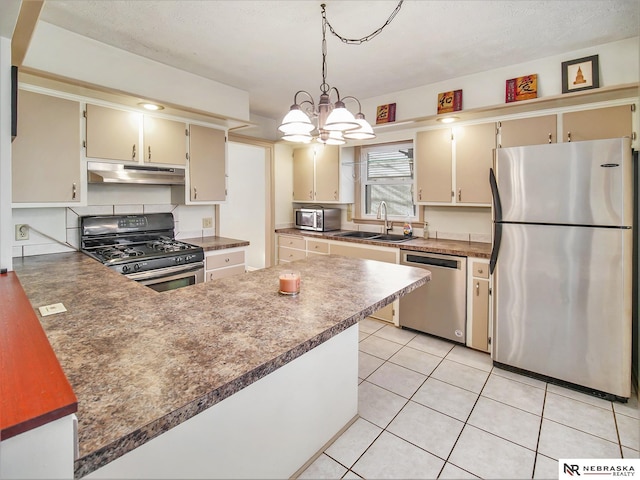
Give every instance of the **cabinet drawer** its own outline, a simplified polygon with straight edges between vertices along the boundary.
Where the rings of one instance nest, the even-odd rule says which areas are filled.
[[[303,250],[305,249],[305,241],[304,237],[290,236],[284,236],[280,235],[278,239],[278,245],[290,248],[298,249]]]
[[[300,250],[283,247],[281,246],[279,249],[279,260],[285,261],[289,262],[306,258],[306,253],[304,250]]]
[[[244,251],[235,251],[237,252],[232,252],[213,255],[206,257],[206,270],[227,267],[242,264],[245,262],[244,255]]]
[[[209,281],[223,278],[244,273],[245,271],[245,267],[243,263],[242,265],[238,265],[228,268],[223,268],[206,272],[206,280]]]
[[[488,264],[483,263],[479,262],[472,262],[473,274],[474,277],[485,278],[489,278],[489,268]]]
[[[314,240],[308,240],[307,244],[307,248],[308,252],[329,254],[329,244],[326,242],[322,242]]]

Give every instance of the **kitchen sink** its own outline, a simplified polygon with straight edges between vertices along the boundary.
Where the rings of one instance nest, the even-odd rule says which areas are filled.
[[[405,237],[404,235],[396,234],[377,234],[373,232],[357,231],[348,231],[350,232],[341,233],[336,235],[337,237],[352,238],[356,238],[370,240],[375,241],[396,243],[403,242],[409,240],[414,237]]]
[[[379,235],[369,238],[371,240],[394,243],[403,242],[411,239],[414,237],[405,237],[404,235],[396,234],[387,234],[385,235]]]
[[[380,235],[373,232],[357,231],[350,231],[348,232],[342,233],[335,235],[338,237],[352,238],[369,239],[373,237]]]

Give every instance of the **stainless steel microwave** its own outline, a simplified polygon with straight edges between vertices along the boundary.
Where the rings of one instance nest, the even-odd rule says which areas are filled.
[[[305,230],[322,231],[339,230],[341,226],[341,210],[337,208],[300,208],[294,209],[295,225],[296,228]]]

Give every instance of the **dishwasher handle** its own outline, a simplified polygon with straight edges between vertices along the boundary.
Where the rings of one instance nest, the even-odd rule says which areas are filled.
[[[438,267],[454,269],[459,269],[459,261],[457,260],[441,258],[437,258],[428,256],[407,254],[406,257],[406,264],[413,264],[428,265]]]

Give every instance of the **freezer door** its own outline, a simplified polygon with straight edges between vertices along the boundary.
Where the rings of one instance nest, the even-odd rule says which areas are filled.
[[[497,362],[623,397],[630,396],[631,358],[631,277],[632,229],[624,229],[546,226],[542,225],[515,225],[505,224],[502,233],[502,243],[497,263],[495,282],[496,305],[494,327],[493,359]]]
[[[536,223],[623,226],[632,226],[632,167],[630,138],[602,140],[506,148],[497,150],[496,172],[499,196],[502,206],[502,221]]]

